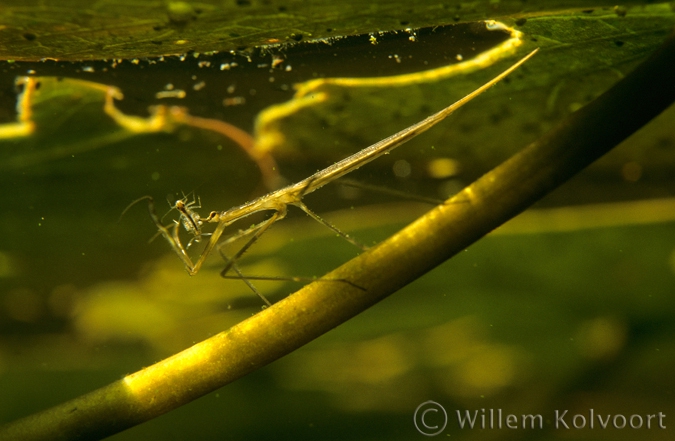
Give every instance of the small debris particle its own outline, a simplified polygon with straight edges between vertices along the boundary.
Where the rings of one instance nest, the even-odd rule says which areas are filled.
[[[223,104],[225,107],[241,105],[245,104],[246,100],[245,97],[241,96],[236,96],[238,97],[230,97],[226,98],[223,100]]]
[[[394,175],[398,178],[406,178],[410,176],[412,170],[411,166],[409,162],[405,160],[397,160],[393,165],[392,170],[393,168]]]
[[[461,166],[458,160],[450,158],[445,157],[433,159],[427,163],[427,175],[436,179],[446,179],[458,175],[461,171]]]
[[[170,22],[179,25],[183,25],[196,18],[196,13],[192,6],[189,3],[181,1],[170,1],[167,6],[167,14]]]
[[[172,98],[176,98],[181,99],[185,98],[186,94],[185,90],[175,89],[177,90],[161,91],[156,93],[155,96],[157,99]]]
[[[239,65],[235,62],[230,62],[232,63],[224,63],[220,65],[220,70],[222,71],[226,70],[230,70],[230,69],[238,66]]]
[[[626,16],[628,11],[626,7],[624,6],[618,6],[618,5],[614,7],[614,11],[618,17],[624,17]]]
[[[415,31],[411,28],[406,28],[405,31],[410,34],[410,35],[408,39],[413,42],[417,41],[417,36]]]
[[[272,63],[271,65],[273,69],[285,61],[284,58],[281,57],[277,55],[273,55],[272,58]]]
[[[642,176],[643,172],[643,166],[636,162],[632,161],[624,164],[621,169],[621,175],[624,180],[628,182],[635,182],[639,181]]]

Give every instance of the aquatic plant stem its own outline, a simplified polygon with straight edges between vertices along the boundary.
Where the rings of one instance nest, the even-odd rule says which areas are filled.
[[[675,101],[675,76],[671,73],[675,62],[675,38],[671,37],[662,48],[633,72],[593,102],[575,113],[559,126],[484,176],[453,198],[450,202],[437,207],[384,242],[343,265],[327,276],[334,279],[347,279],[355,285],[336,283],[313,283],[238,325],[167,359],[102,388],[47,410],[12,423],[0,429],[0,440],[77,440],[100,439],[146,421],[178,407],[225,385],[291,352],[351,318],[432,269],[528,207],[636,131]]]

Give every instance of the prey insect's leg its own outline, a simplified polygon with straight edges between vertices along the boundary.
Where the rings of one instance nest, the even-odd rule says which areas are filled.
[[[146,195],[135,200],[130,203],[122,212],[118,221],[119,222],[129,209],[138,203],[144,200],[148,200],[148,206],[151,218],[153,222],[157,226],[158,230],[157,233],[150,238],[148,242],[150,243],[160,235],[164,235],[168,234],[167,228],[163,225],[161,220],[156,214],[154,207],[154,201],[152,197],[148,195]]]
[[[322,218],[312,211],[303,203],[303,202],[299,201],[294,204],[315,220],[325,226],[332,230],[337,234],[354,245],[358,247],[364,251],[368,250],[369,247],[360,243],[346,233],[345,233],[332,224],[326,220]]]
[[[160,219],[157,215],[154,208],[154,201],[151,197],[147,196],[149,213],[153,221],[158,229],[158,233],[162,235],[174,251],[181,259],[188,270],[190,272],[194,265],[179,237],[179,224],[177,223],[173,225],[173,231],[170,233],[170,228],[163,225]]]
[[[155,215],[154,206],[154,202],[152,197],[148,195],[139,198],[133,201],[123,210],[118,219],[118,222],[120,222],[122,218],[133,206],[142,201],[147,200],[149,204],[151,213],[151,217],[153,217],[153,221],[156,217],[158,221],[160,219]]]
[[[151,218],[158,230],[158,232],[152,239],[161,234],[170,245],[176,254],[181,258],[188,270],[194,266],[191,260],[182,244],[178,235],[178,224],[174,224],[173,232],[171,232],[169,228],[162,224],[161,220],[156,213],[154,203],[154,199],[150,196],[144,196],[134,201],[123,211],[122,216],[135,204],[144,200],[147,200],[148,204],[148,210]]]

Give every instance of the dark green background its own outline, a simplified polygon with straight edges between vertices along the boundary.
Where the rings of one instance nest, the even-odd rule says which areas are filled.
[[[527,220],[485,239],[394,296],[295,353],[215,393],[111,439],[422,439],[413,426],[413,410],[425,400],[437,400],[449,410],[502,408],[505,413],[553,415],[556,409],[575,413],[666,414],[667,430],[510,430],[460,431],[451,420],[446,433],[458,439],[528,439],[631,440],[670,439],[673,414],[675,237],[673,209],[628,204],[673,196],[674,114],[671,108],[639,133],[541,203],[540,209],[564,208],[539,221]],[[265,107],[289,100],[292,93],[269,85],[267,68],[257,68],[257,60],[270,60],[270,52],[284,54],[294,70],[278,79],[290,85],[313,77],[386,75],[417,66],[385,64],[392,50],[355,39],[334,42],[335,64],[315,53],[318,38],[459,23],[484,18],[497,18],[525,33],[523,52],[539,46],[542,51],[511,78],[465,108],[442,126],[359,171],[358,179],[432,197],[470,182],[611,86],[658,46],[675,23],[672,7],[666,3],[615,10],[607,1],[590,10],[585,2],[428,2],[415,6],[393,2],[251,2],[196,2],[189,10],[159,2],[107,3],[83,7],[78,2],[4,4],[0,12],[0,53],[2,82],[2,123],[14,121],[14,78],[33,68],[39,75],[86,79],[115,85],[125,92],[122,110],[145,117],[157,91],[170,81],[191,88],[193,74],[208,84],[203,93],[190,92],[183,103],[195,115],[226,120],[252,132],[255,115]],[[192,129],[111,140],[118,129],[107,119],[95,94],[65,86],[35,106],[40,129],[32,138],[1,140],[0,187],[4,202],[0,224],[0,421],[10,421],[107,384],[224,329],[259,310],[259,302],[241,282],[220,280],[218,258],[192,279],[162,241],[146,242],[155,233],[144,207],[136,207],[116,223],[126,204],[144,194],[154,195],[162,215],[169,207],[163,199],[192,191],[200,195],[205,212],[243,202],[262,191],[257,167],[225,139]],[[275,153],[284,176],[297,180],[447,105],[512,63],[511,58],[471,76],[401,89],[349,91],[347,101],[299,114],[283,123],[293,148]],[[251,274],[319,276],[356,254],[356,250],[297,215],[277,226],[246,257],[243,268]],[[416,216],[410,203],[364,192],[356,199],[341,199],[341,190],[328,186],[305,202],[365,243],[380,241]],[[441,66],[472,44],[449,47],[433,35],[421,39],[413,59]],[[425,175],[425,165],[434,157],[455,157],[464,167],[457,178],[441,182]],[[227,85],[246,81],[258,90],[243,107],[225,108],[220,104]],[[253,58],[252,65],[232,73],[198,67],[198,61]],[[626,203],[608,226],[597,204],[581,213],[578,204]],[[260,282],[261,289],[275,300],[295,290],[293,283]],[[396,160],[408,160],[413,171],[408,179],[395,178],[391,170]],[[148,57],[191,51],[185,62],[174,56],[150,65]],[[627,163],[642,170],[636,182],[623,178]],[[112,58],[140,58],[138,66],[127,61],[104,73]],[[364,50],[379,58],[371,66],[355,59]],[[276,40],[285,45],[301,41],[303,46],[256,47]],[[94,65],[96,74],[81,73],[82,67]],[[67,61],[39,62],[44,57]]]

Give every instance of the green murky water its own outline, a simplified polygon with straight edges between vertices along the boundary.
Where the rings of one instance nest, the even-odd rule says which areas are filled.
[[[534,217],[525,215],[370,310],[282,360],[175,411],[116,436],[111,439],[265,439],[283,436],[294,439],[407,439],[418,436],[411,419],[418,404],[434,399],[450,413],[446,434],[467,439],[547,438],[603,439],[605,433],[587,429],[555,430],[555,411],[569,410],[568,425],[575,414],[630,415],[674,414],[672,369],[675,365],[675,233],[672,123],[675,116],[672,108],[628,142],[542,202]],[[259,163],[219,131],[169,121],[162,129],[135,134],[104,111],[106,87],[115,86],[126,95],[113,103],[123,114],[147,118],[150,104],[182,105],[191,115],[228,122],[254,135],[254,119],[261,110],[291,99],[294,84],[317,77],[366,76],[351,52],[371,50],[381,58],[374,65],[392,64],[377,75],[402,74],[393,55],[399,42],[385,48],[365,43],[320,54],[285,52],[278,66],[267,52],[246,56],[203,55],[135,63],[15,64],[5,70],[5,91],[12,90],[14,78],[34,68],[42,79],[30,102],[35,133],[0,140],[2,194],[5,201],[0,223],[0,421],[11,421],[107,384],[223,330],[260,310],[260,302],[241,281],[221,279],[222,260],[215,255],[198,276],[190,277],[160,237],[148,243],[156,231],[142,203],[119,218],[126,205],[142,195],[153,195],[160,217],[185,193],[199,195],[202,215],[243,202],[266,191]],[[557,54],[550,34],[541,53],[513,77],[451,118],[445,125],[359,171],[358,180],[436,199],[472,181],[603,91],[641,59],[635,54],[600,53],[611,66],[560,70],[574,54]],[[295,181],[418,120],[471,90],[510,62],[506,60],[472,75],[400,87],[333,90],[335,100],[280,120],[287,143],[270,151],[284,177]],[[318,277],[359,253],[354,247],[296,213],[265,235],[240,262],[245,274]],[[427,208],[419,202],[334,186],[307,197],[307,204],[367,245],[383,240]],[[545,424],[542,430],[459,429],[455,411],[502,409],[504,414],[542,414]],[[441,67],[472,46],[436,53],[442,35],[419,35],[427,51],[411,52],[410,59]],[[658,439],[664,428],[606,429],[621,439]],[[262,281],[255,284],[274,301],[297,288],[295,283]],[[10,111],[18,94],[3,95],[7,126],[17,117]],[[439,162],[457,168],[440,176],[429,171]],[[157,92],[186,91],[186,98],[158,98]],[[168,224],[178,218],[174,210],[163,219]],[[338,63],[325,61],[341,51]]]

